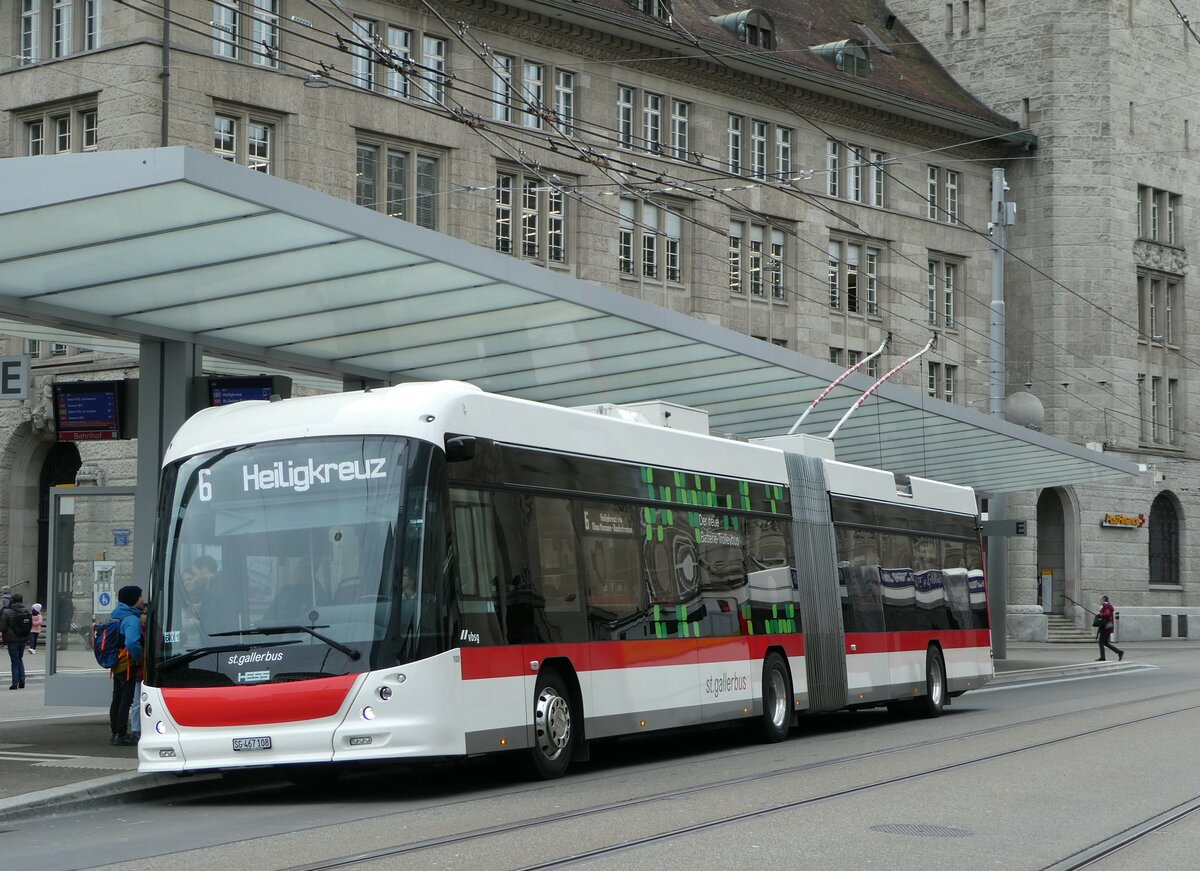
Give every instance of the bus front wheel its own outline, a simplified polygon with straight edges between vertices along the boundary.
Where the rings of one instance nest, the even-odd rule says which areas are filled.
[[[769,743],[776,743],[785,739],[790,730],[794,704],[790,678],[785,661],[777,652],[770,652],[765,659],[763,667],[763,710],[761,722],[761,733],[763,740]]]
[[[565,773],[571,760],[577,738],[574,713],[572,709],[570,694],[562,677],[554,670],[548,669],[539,676],[533,702],[534,732],[534,745],[530,751],[530,759],[534,775],[542,779],[554,779]]]
[[[924,717],[933,718],[940,716],[946,702],[947,685],[945,665],[940,650],[932,645],[927,651],[927,679],[926,694],[915,700],[919,711]]]

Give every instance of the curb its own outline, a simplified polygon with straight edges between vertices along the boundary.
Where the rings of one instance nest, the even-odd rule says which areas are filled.
[[[221,777],[217,774],[203,774],[188,776],[169,774],[139,774],[136,770],[87,780],[77,783],[48,789],[0,800],[0,820],[5,822],[30,815],[69,809],[92,803],[99,799],[115,799],[120,803],[163,789],[174,787],[176,792],[186,794],[208,788]]]

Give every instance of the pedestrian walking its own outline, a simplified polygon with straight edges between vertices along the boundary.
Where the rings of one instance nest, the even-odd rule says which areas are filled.
[[[1115,627],[1115,611],[1107,595],[1103,595],[1097,617],[1099,621],[1097,628],[1097,637],[1099,644],[1099,651],[1100,655],[1097,661],[1106,661],[1106,648],[1117,653],[1119,662],[1123,659],[1124,651],[1112,644],[1110,639]]]
[[[12,593],[9,605],[0,614],[0,633],[7,647],[11,664],[11,681],[10,690],[25,688],[26,676],[23,659],[28,640],[32,627],[32,613],[24,606],[22,593]]]
[[[110,710],[111,746],[124,746],[136,744],[137,738],[129,734],[130,711],[137,682],[140,678],[143,655],[141,617],[143,608],[142,589],[134,584],[120,588],[118,592],[118,605],[111,614],[111,620],[119,622],[121,648],[117,662],[110,670],[113,686]]]
[[[35,603],[32,608],[32,629],[29,637],[28,652],[36,654],[38,640],[43,629],[44,621],[43,606],[39,603]]]

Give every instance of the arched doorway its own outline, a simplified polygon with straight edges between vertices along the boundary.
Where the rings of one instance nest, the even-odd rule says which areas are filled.
[[[1177,586],[1181,584],[1180,563],[1180,551],[1181,513],[1176,499],[1173,494],[1162,492],[1157,495],[1152,504],[1149,523],[1149,585]]]
[[[81,465],[81,459],[76,445],[66,442],[55,442],[44,458],[41,466],[38,483],[37,543],[37,601],[44,602],[48,600],[47,576],[49,560],[50,488],[61,484],[74,484]],[[69,565],[72,558],[74,541],[59,540],[58,548],[65,556],[66,562],[60,564]]]
[[[1042,490],[1037,501],[1037,553],[1038,579],[1039,585],[1045,573],[1049,571],[1051,579],[1051,592],[1048,601],[1043,601],[1044,610],[1049,613],[1070,615],[1074,609],[1066,607],[1070,602],[1078,599],[1076,554],[1077,538],[1072,505],[1068,494],[1060,488]]]

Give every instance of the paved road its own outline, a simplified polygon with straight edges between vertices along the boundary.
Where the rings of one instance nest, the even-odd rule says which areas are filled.
[[[389,768],[322,790],[303,790],[262,781],[221,787],[225,792],[99,808],[22,825],[32,839],[0,834],[6,860],[14,867],[81,868],[108,862],[125,869],[322,868],[350,856],[335,867],[482,869],[552,867],[693,869],[715,867],[940,869],[1073,867],[1093,846],[1199,801],[1200,656],[1192,649],[1156,653],[1153,668],[990,689],[959,699],[939,720],[893,719],[879,711],[811,717],[782,745],[755,745],[729,730],[622,743],[613,756],[552,784],[513,782],[511,769],[496,763]],[[1192,868],[1200,851],[1200,811],[1162,829],[1103,860],[1096,868]]]

